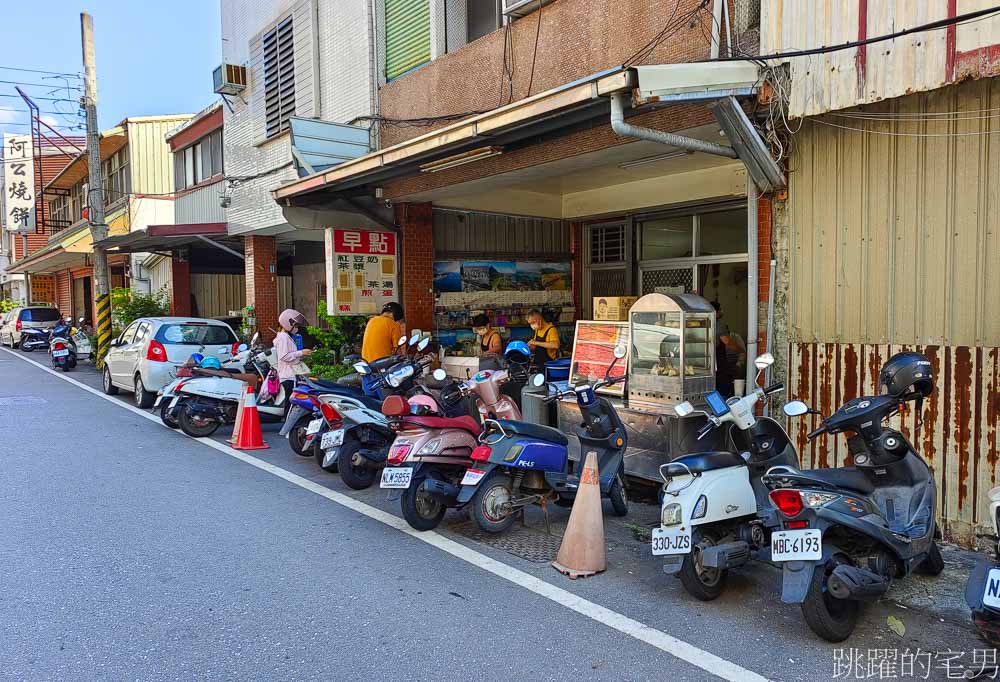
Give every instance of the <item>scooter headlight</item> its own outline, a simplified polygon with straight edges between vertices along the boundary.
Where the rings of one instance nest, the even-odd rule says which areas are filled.
[[[699,519],[705,517],[707,510],[707,499],[705,495],[701,495],[697,501],[692,514],[692,519]]]
[[[441,439],[436,438],[427,442],[418,452],[419,455],[429,455],[434,454],[439,450],[441,443]]]
[[[663,506],[661,512],[661,524],[664,526],[670,526],[682,523],[682,506],[678,503],[671,503]]]

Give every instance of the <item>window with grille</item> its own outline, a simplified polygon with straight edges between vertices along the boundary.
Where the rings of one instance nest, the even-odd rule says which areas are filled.
[[[622,262],[626,260],[625,236],[625,225],[617,225],[595,226],[590,228],[591,252],[591,263],[596,264]]]
[[[288,118],[295,114],[295,81],[293,31],[292,17],[290,16],[262,36],[265,113],[265,132],[267,139],[277,135],[288,129]]]
[[[106,203],[111,204],[127,196],[131,190],[128,159],[128,147],[126,146],[116,152],[110,157],[102,162]]]

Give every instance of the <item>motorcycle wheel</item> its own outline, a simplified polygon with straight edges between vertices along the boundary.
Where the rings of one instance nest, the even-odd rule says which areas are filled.
[[[483,531],[491,533],[499,533],[505,531],[515,522],[516,514],[511,507],[512,493],[510,476],[495,468],[480,485],[472,499],[473,515],[478,525]]]
[[[345,439],[339,450],[338,459],[338,468],[341,478],[347,486],[355,490],[367,489],[373,485],[379,470],[364,465],[358,466],[353,463],[354,456],[362,447],[361,442],[355,438]]]
[[[712,601],[721,595],[724,590],[728,575],[728,571],[703,566],[701,559],[701,550],[708,547],[714,546],[717,542],[715,538],[708,534],[702,534],[698,542],[694,546],[692,551],[684,557],[679,576],[686,591],[700,601]]]
[[[314,439],[313,448],[313,454],[318,466],[325,471],[336,474],[339,470],[338,458],[335,458],[331,464],[324,466],[325,452],[320,446],[320,439]]]
[[[298,420],[289,433],[288,440],[290,446],[293,452],[297,455],[307,457],[313,454],[305,450],[305,445],[306,431],[312,418],[312,414],[305,414]]]
[[[614,515],[620,517],[626,517],[629,509],[627,496],[622,475],[620,472],[616,476],[609,491],[609,497],[612,507]]]
[[[164,425],[170,428],[175,429],[179,428],[179,424],[176,419],[172,418],[170,415],[170,404],[173,399],[164,399],[160,407],[160,418]]]
[[[33,352],[33,348],[28,345],[28,338],[22,338],[19,345],[21,351],[27,353]]]
[[[66,362],[61,367],[62,371],[66,372],[67,373],[72,369],[71,365],[67,362]]]
[[[431,476],[424,474],[419,474],[412,479],[408,488],[403,491],[401,498],[401,510],[405,520],[416,530],[427,531],[436,528],[444,517],[446,509],[441,503],[430,495],[419,491],[424,480]]]
[[[207,420],[200,417],[192,416],[189,410],[183,409],[178,413],[178,424],[181,430],[186,434],[192,437],[198,438],[211,436],[220,427],[220,423],[216,420]]]
[[[836,559],[828,563],[815,566],[811,585],[801,608],[804,617],[811,630],[824,640],[835,643],[846,640],[853,632],[856,626],[861,605],[857,601],[837,599],[830,594],[827,587],[828,577],[839,563]]]

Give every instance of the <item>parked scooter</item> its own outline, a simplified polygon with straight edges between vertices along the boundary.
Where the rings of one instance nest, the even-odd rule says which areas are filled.
[[[79,329],[71,326],[72,320],[68,315],[52,329],[49,344],[49,350],[53,368],[67,372],[76,367],[78,360],[90,357],[91,349],[89,338]],[[85,318],[80,317],[81,326]]]
[[[900,432],[882,425],[908,401],[920,401],[934,390],[931,363],[919,353],[897,353],[882,368],[879,379],[883,395],[860,397],[847,402],[809,435],[810,440],[822,434],[850,433],[848,443],[855,466],[804,471],[786,466],[775,467],[763,477],[773,503],[781,514],[782,529],[771,534],[771,559],[783,565],[782,602],[799,603],[808,626],[823,639],[833,642],[843,641],[855,630],[861,602],[876,600],[888,591],[894,579],[905,577],[915,570],[937,576],[943,569],[935,521],[935,481],[926,464]],[[803,402],[786,405],[786,414],[814,414]]]
[[[25,352],[29,352],[48,349],[51,335],[51,331],[46,329],[30,328],[26,327],[21,329],[20,334],[21,334],[20,349]]]
[[[996,534],[992,559],[980,560],[970,574],[966,587],[965,598],[970,609],[973,622],[981,638],[994,648],[1000,647],[1000,487],[995,487],[988,492],[989,501],[990,519]]]
[[[179,396],[177,389],[180,385],[197,376],[227,376],[236,377],[246,371],[244,367],[249,354],[249,346],[245,344],[240,344],[232,355],[220,360],[221,373],[213,370],[204,370],[199,366],[204,357],[199,354],[193,354],[186,363],[175,368],[172,374],[173,380],[168,384],[158,391],[156,399],[151,409],[155,412],[159,410],[161,421],[168,427],[174,429],[180,428],[176,415],[177,409],[183,400],[183,396]],[[180,397],[177,401],[173,399]]]
[[[754,415],[755,404],[784,388],[781,383],[753,391],[747,395],[726,400],[716,391],[705,396],[708,411],[697,410],[687,401],[674,407],[679,417],[702,414],[708,421],[698,432],[699,440],[720,426],[729,425],[728,441],[733,447],[727,451],[707,451],[682,456],[659,467],[664,480],[660,527],[653,529],[651,541],[653,556],[664,556],[663,572],[679,576],[686,590],[693,596],[705,602],[717,598],[724,589],[729,570],[743,565],[751,559],[769,560],[771,532],[781,526],[760,477],[772,467],[779,465],[799,466],[797,454],[786,432],[775,420]],[[775,361],[770,353],[757,357],[758,376]]]
[[[562,506],[571,506],[579,486],[578,464],[568,458],[568,440],[562,432],[551,427],[504,419],[486,420],[480,444],[470,456],[474,463],[463,476],[457,502],[459,506],[471,501],[473,514],[479,527],[487,532],[498,533],[510,527],[519,511],[531,504],[540,505],[547,512],[547,503],[553,502]],[[595,396],[596,389],[624,380],[624,376],[611,377],[611,371],[628,350],[621,344],[614,350],[614,359],[607,369],[604,379],[593,385],[579,385],[570,390],[545,397],[546,402],[570,395],[575,396],[583,421],[575,430],[581,446],[581,456],[593,451],[597,453],[602,496],[609,497],[615,516],[625,516],[629,510],[624,481],[624,454],[627,448],[627,434],[614,406],[605,398]],[[531,382],[536,387],[544,386],[544,375],[536,375]]]

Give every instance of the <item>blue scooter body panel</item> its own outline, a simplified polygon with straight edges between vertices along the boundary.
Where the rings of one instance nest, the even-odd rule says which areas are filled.
[[[505,439],[499,444],[492,446],[489,462],[501,466],[548,472],[563,472],[566,466],[567,452],[566,447],[552,443],[534,439],[518,437]]]

